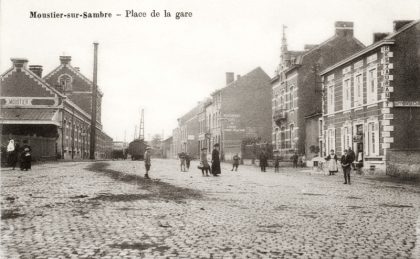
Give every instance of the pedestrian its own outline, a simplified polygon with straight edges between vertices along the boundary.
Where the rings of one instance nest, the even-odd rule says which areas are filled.
[[[207,148],[203,148],[201,149],[200,160],[200,166],[198,168],[202,170],[202,175],[205,176],[209,176],[210,166],[208,163],[207,156]]]
[[[355,153],[352,149],[351,146],[350,148],[349,146],[347,151],[350,157],[351,157],[350,161],[351,159],[351,163],[350,164],[354,171],[356,169],[354,164],[353,162],[355,161],[356,157]]]
[[[21,170],[31,170],[31,148],[29,144],[28,145],[28,140],[23,140],[23,143],[21,155]]]
[[[263,151],[260,154],[259,161],[260,159],[260,164],[261,172],[266,172],[267,162],[267,160],[268,158],[265,150],[261,150]]]
[[[338,166],[337,161],[338,159],[336,155],[334,150],[332,148],[330,152],[330,153],[325,159],[327,162],[327,166],[329,171],[329,175],[335,175],[336,172],[338,172]]]
[[[231,170],[232,172],[235,168],[235,171],[237,171],[239,165],[240,157],[239,158],[238,153],[236,153],[232,158],[233,162],[233,166]]]
[[[189,171],[191,157],[190,156],[187,152],[185,155],[186,170]]]
[[[344,184],[351,184],[350,181],[351,162],[352,157],[348,152],[347,150],[344,150],[344,153],[342,157],[341,158],[341,164],[343,169],[344,177],[345,181]]]
[[[211,173],[214,175],[212,176],[217,176],[220,174],[221,174],[220,160],[219,155],[219,146],[221,146],[218,143],[214,144],[214,148],[212,152],[212,160]]]
[[[298,166],[298,156],[296,151],[293,156],[292,154],[291,160],[293,161],[293,168],[297,168]]]
[[[275,150],[274,155],[274,172],[279,172],[279,166],[280,158],[277,150],[276,152]]]
[[[8,164],[14,171],[18,160],[18,147],[16,142],[12,139],[10,139],[8,144],[7,147],[7,158]]]
[[[302,161],[301,166],[301,167],[305,167],[306,165],[306,157],[304,153],[301,158],[301,163]]]
[[[150,179],[149,174],[149,173],[151,166],[151,151],[150,153],[151,148],[149,147],[147,147],[145,152],[144,154],[144,158],[145,168],[146,172],[144,176],[146,179]]]
[[[186,153],[182,152],[179,154],[180,164],[180,168],[181,172],[185,172],[186,171],[185,162],[185,154]]]

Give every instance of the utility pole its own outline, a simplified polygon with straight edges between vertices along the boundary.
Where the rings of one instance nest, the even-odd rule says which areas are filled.
[[[144,141],[144,109],[142,109],[141,112],[141,117],[139,129],[139,139],[143,139]]]
[[[96,123],[97,101],[97,57],[98,47],[99,43],[95,42],[94,43],[94,62],[93,75],[92,96],[92,108],[91,121],[90,148],[90,159],[94,160],[95,159],[96,139]]]

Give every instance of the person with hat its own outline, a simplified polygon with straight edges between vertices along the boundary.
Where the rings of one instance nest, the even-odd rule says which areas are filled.
[[[201,149],[200,160],[200,165],[199,167],[202,171],[202,175],[205,176],[209,176],[210,165],[208,164],[207,155],[207,148],[203,148]]]
[[[279,166],[280,162],[279,151],[277,150],[275,151],[274,152],[274,172],[277,172],[278,174],[279,170]]]
[[[214,148],[212,152],[212,160],[211,173],[214,175],[212,176],[217,176],[220,174],[221,174],[220,160],[219,155],[219,146],[221,146],[218,143],[214,144]]]
[[[350,154],[349,153],[347,149],[346,150],[345,148],[344,153],[341,158],[341,164],[343,169],[344,177],[345,181],[344,184],[351,184],[350,181],[350,175],[352,159],[352,155]]]
[[[233,165],[233,166],[231,170],[232,172],[235,168],[235,171],[237,171],[239,165],[240,157],[239,158],[238,153],[237,153],[232,157]]]
[[[146,147],[146,150],[144,154],[144,160],[146,172],[144,176],[146,179],[150,179],[149,175],[148,174],[149,170],[150,172],[151,162],[151,150],[150,152],[151,148],[150,147]]]

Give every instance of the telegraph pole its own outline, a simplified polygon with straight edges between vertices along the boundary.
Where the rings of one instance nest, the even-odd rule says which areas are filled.
[[[94,64],[93,75],[92,96],[92,108],[91,117],[90,148],[90,159],[94,160],[95,159],[96,139],[96,123],[97,101],[97,60],[98,44],[100,43],[94,42]]]

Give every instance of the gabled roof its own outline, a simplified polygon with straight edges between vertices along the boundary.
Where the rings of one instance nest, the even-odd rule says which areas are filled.
[[[66,96],[61,93],[53,87],[50,86],[45,80],[41,78],[36,74],[24,66],[24,67],[21,68],[23,72],[27,74],[30,78],[34,80],[43,87],[51,93],[57,95],[58,97],[65,98]],[[1,79],[5,79],[15,71],[15,69],[13,66],[7,70],[0,76]]]
[[[384,44],[393,44],[394,42],[394,38],[399,34],[415,25],[420,23],[420,20],[416,20],[404,26],[399,30],[395,32],[392,33],[380,41],[376,42],[356,53],[350,56],[331,66],[321,71],[320,75],[323,75],[338,67],[369,52]]]

